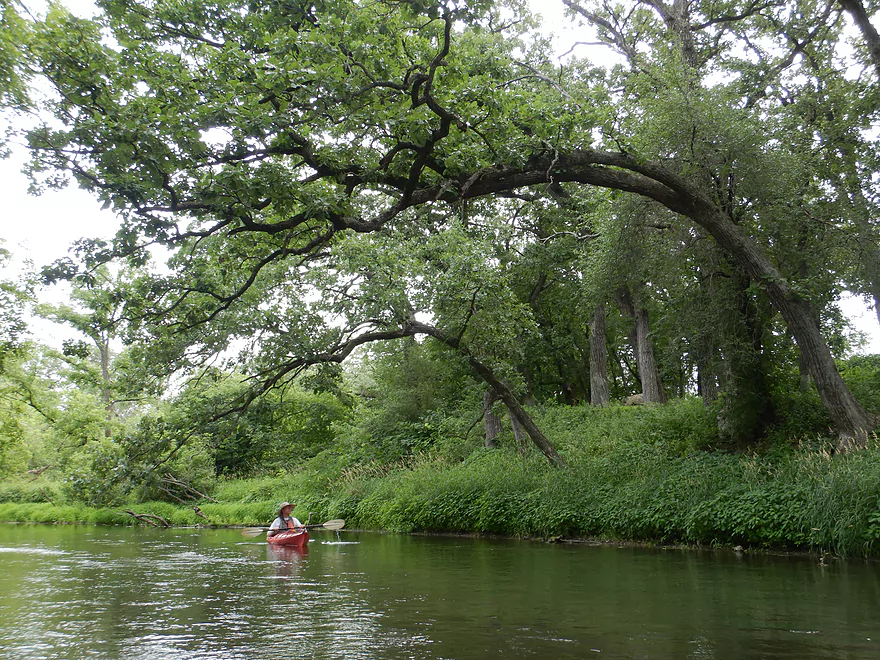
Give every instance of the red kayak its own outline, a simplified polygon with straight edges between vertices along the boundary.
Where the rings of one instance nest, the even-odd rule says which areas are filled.
[[[282,532],[266,539],[269,544],[283,546],[292,546],[303,547],[309,542],[309,535],[307,531],[303,530],[304,531],[298,531]]]

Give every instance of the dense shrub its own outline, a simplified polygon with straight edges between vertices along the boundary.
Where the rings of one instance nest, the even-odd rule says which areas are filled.
[[[222,478],[213,484],[211,494],[219,503],[198,503],[208,522],[190,508],[157,501],[140,502],[133,494],[109,507],[65,506],[67,490],[51,482],[7,483],[0,490],[0,519],[36,522],[90,522],[134,524],[124,508],[160,515],[173,524],[263,525],[273,518],[280,500],[295,501],[299,519],[345,518],[348,528],[382,529],[404,532],[457,532],[545,538],[558,536],[662,542],[807,549],[853,555],[880,554],[880,451],[875,440],[868,449],[842,456],[831,455],[821,437],[770,443],[759,453],[712,452],[714,420],[697,399],[689,399],[662,406],[593,408],[549,407],[536,410],[535,418],[570,466],[554,470],[536,450],[520,455],[508,439],[496,451],[482,448],[477,437],[466,440],[460,428],[436,416],[425,433],[434,438],[417,451],[411,448],[391,460],[364,460],[368,453],[345,443],[326,449],[291,473],[243,480]],[[197,455],[180,457],[182,468],[199,465]]]
[[[840,364],[841,374],[854,395],[866,409],[876,413],[880,413],[880,354],[864,356],[856,356],[848,359]]]
[[[25,480],[15,479],[0,483],[0,503],[12,502],[25,503],[40,503],[44,502],[65,503],[65,498],[60,484],[42,479],[29,479]]]
[[[537,422],[547,436],[552,438],[561,451],[588,452],[601,452],[624,443],[639,442],[664,445],[671,452],[681,454],[711,446],[717,441],[717,432],[714,414],[703,406],[697,397],[686,397],[664,405],[626,406],[615,404],[603,409],[586,406],[576,407],[557,406],[538,409],[535,416]]]
[[[631,442],[600,454],[583,453],[567,470],[554,470],[537,458],[525,460],[514,452],[478,450],[471,459],[452,467],[434,462],[391,474],[350,479],[332,500],[331,515],[346,517],[353,526],[409,532],[451,531],[546,537],[558,535],[646,541],[720,544],[829,550],[842,554],[871,554],[880,550],[880,451],[875,448],[844,457],[810,450],[762,455],[694,452],[681,456],[658,445]]]

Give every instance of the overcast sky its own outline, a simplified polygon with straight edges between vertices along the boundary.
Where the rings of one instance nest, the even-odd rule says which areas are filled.
[[[23,150],[17,150],[10,159],[0,160],[0,204],[0,238],[4,239],[3,246],[12,252],[18,268],[27,259],[40,266],[67,255],[71,244],[79,238],[110,238],[119,224],[113,213],[101,210],[97,201],[88,194],[74,187],[59,191],[48,191],[38,197],[27,194],[28,181],[21,171],[25,161]],[[880,354],[880,325],[875,314],[860,299],[850,298],[842,302],[842,310],[858,329],[868,335],[869,341],[863,352]],[[554,27],[557,36],[559,52],[565,52],[577,39],[566,29],[571,21],[563,18],[561,1],[533,0],[534,5]],[[72,334],[48,323],[41,323],[33,329],[38,339],[55,344]],[[91,3],[87,0],[65,2],[79,15],[88,14]],[[59,292],[47,291],[42,294],[48,299],[58,298]],[[8,277],[9,269],[3,274]]]

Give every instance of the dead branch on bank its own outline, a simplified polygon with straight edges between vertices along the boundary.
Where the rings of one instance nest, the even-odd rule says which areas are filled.
[[[136,513],[130,509],[126,509],[125,513],[140,521],[151,525],[155,527],[170,527],[171,525],[162,517],[151,512],[150,514],[140,514]]]
[[[188,484],[173,477],[170,473],[166,473],[162,479],[163,484],[167,485],[160,488],[183,504],[184,503],[182,499],[169,491],[168,487],[176,488],[182,496],[190,500],[207,500],[217,504],[216,500],[200,492],[193,488]]]

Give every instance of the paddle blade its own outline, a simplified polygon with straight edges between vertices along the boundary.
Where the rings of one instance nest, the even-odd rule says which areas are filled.
[[[338,530],[343,528],[346,522],[342,519],[335,519],[326,522],[321,526],[325,529],[332,530]]]
[[[263,528],[245,528],[241,530],[241,535],[248,538],[252,538],[258,536],[266,530]]]

